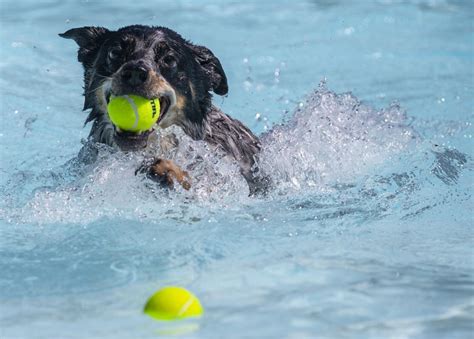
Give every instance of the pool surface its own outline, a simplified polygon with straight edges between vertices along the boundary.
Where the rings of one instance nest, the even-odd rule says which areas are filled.
[[[469,338],[474,336],[473,167],[474,47],[474,9],[472,1],[453,0],[295,1],[155,1],[17,1],[5,0],[0,3],[0,84],[1,92],[0,161],[0,338],[364,338]],[[234,163],[174,130],[182,140],[177,151],[168,154],[185,168],[192,166],[193,189],[165,192],[133,173],[142,155],[114,153],[102,148],[99,163],[81,168],[72,162],[91,126],[82,127],[87,114],[82,111],[82,70],[77,60],[75,43],[56,36],[73,27],[97,25],[114,29],[135,23],[168,26],[194,42],[209,47],[221,60],[229,81],[229,96],[214,98],[214,103],[261,135],[263,144],[262,166],[271,176],[276,187],[266,198],[252,198]],[[182,285],[197,294],[207,312],[200,320],[160,323],[141,313],[147,297],[163,285]]]

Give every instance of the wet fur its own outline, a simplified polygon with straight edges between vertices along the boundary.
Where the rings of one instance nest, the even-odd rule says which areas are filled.
[[[111,95],[134,94],[149,98],[166,98],[170,103],[169,109],[158,123],[161,128],[178,125],[194,140],[203,140],[227,153],[238,161],[242,174],[248,182],[251,194],[263,193],[269,188],[270,182],[257,168],[258,154],[261,148],[259,140],[250,130],[239,121],[230,117],[213,105],[211,91],[219,95],[225,95],[228,91],[227,79],[220,62],[208,48],[195,45],[184,39],[177,33],[167,28],[136,25],[122,28],[117,31],[110,31],[101,27],[85,27],[72,29],[60,35],[65,38],[73,39],[79,45],[78,60],[84,66],[84,110],[90,110],[86,123],[93,122],[88,143],[81,152],[81,156],[89,161],[93,161],[93,143],[103,143],[126,151],[143,149],[148,142],[148,136],[123,133],[112,125],[106,112],[107,100]],[[157,159],[149,169],[158,176],[170,173],[181,183],[188,174],[166,160]],[[132,87],[122,79],[127,69],[145,69],[147,76],[145,83]]]

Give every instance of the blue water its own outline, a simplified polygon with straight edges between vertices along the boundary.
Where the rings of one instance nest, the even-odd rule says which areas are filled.
[[[472,1],[455,0],[303,1],[121,1],[2,1],[0,10],[1,165],[0,195],[0,338],[150,338],[176,336],[199,338],[465,338],[474,336],[474,301],[473,204],[474,10]],[[113,154],[102,149],[100,162],[78,172],[66,163],[76,155],[90,127],[83,128],[82,72],[73,42],[61,39],[56,34],[73,27],[93,24],[114,28],[136,23],[169,26],[194,42],[208,46],[220,58],[229,79],[229,96],[214,98],[217,105],[261,134],[264,145],[262,164],[277,186],[267,198],[251,198],[235,164],[182,135],[179,150],[168,155],[185,167],[199,154],[203,160],[192,170],[193,190],[164,193],[133,174],[140,155]],[[187,287],[199,297],[207,312],[201,320],[175,323],[158,323],[140,312],[148,296],[161,286],[172,284]]]

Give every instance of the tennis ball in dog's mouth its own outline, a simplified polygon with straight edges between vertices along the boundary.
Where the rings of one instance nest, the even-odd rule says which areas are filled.
[[[159,99],[146,99],[146,98],[134,95],[125,95],[121,96],[111,97],[107,108],[109,117],[113,124],[122,130],[132,132],[141,132],[149,130],[158,120],[160,113],[160,104]]]
[[[191,317],[198,317],[202,315],[204,311],[197,297],[187,290],[181,287],[169,286],[159,290],[149,298],[144,308],[144,313],[158,320],[176,320]]]

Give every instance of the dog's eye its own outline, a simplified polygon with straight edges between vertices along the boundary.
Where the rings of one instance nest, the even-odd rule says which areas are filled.
[[[163,59],[164,64],[169,67],[171,68],[176,67],[177,63],[177,62],[176,58],[172,55],[166,55]]]
[[[108,52],[108,58],[111,60],[115,60],[120,57],[121,53],[121,48],[117,47],[113,48]]]

